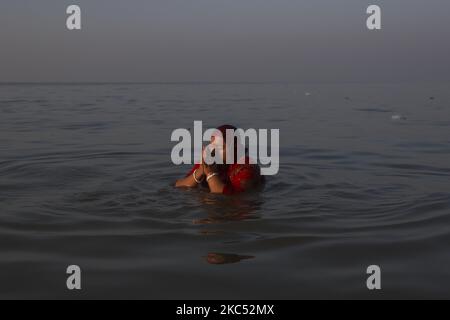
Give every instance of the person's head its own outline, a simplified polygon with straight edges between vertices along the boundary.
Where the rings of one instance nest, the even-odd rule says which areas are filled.
[[[234,134],[234,131],[238,129],[237,128],[231,125],[223,125],[216,128],[216,133],[211,136],[211,144],[216,146],[221,147],[223,163],[226,163],[226,159],[227,151],[228,148],[233,147],[236,151],[238,141],[236,137],[235,136],[234,141],[227,141],[227,130],[232,130]],[[236,153],[235,151],[235,155],[236,157]]]

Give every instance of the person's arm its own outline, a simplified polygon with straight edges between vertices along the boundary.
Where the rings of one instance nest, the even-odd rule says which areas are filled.
[[[196,166],[197,168],[194,167],[194,170],[188,175],[184,178],[180,179],[176,181],[175,187],[180,188],[194,188],[198,186],[205,178],[205,175],[203,171],[203,166],[199,165],[200,166]]]
[[[211,193],[219,194],[223,194],[226,185],[224,184],[220,178],[220,176],[217,169],[214,165],[210,166],[205,164],[203,166],[203,171],[206,177],[209,188]]]

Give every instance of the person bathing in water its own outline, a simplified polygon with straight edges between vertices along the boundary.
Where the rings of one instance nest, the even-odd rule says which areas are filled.
[[[211,193],[231,195],[256,190],[260,188],[264,183],[264,179],[261,173],[260,167],[256,164],[251,164],[250,158],[247,156],[239,161],[237,161],[237,150],[238,142],[236,137],[233,141],[227,141],[227,130],[237,130],[234,126],[228,125],[224,125],[216,129],[216,133],[211,136],[211,145],[219,146],[224,164],[217,164],[207,165],[205,159],[205,153],[203,153],[203,160],[201,164],[196,164],[186,176],[176,182],[176,187],[181,188],[194,188],[200,186],[208,187]],[[233,164],[226,164],[227,155],[227,151],[230,147],[234,147],[234,160]]]

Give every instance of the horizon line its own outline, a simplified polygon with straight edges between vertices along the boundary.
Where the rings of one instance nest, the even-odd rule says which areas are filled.
[[[275,80],[273,81],[0,81],[0,85],[194,85],[235,84],[280,84],[284,85],[289,84],[397,84],[395,83],[402,84],[408,83],[412,84],[423,83],[450,83],[450,80],[419,80],[415,81],[407,80],[373,81],[294,81],[289,81]]]

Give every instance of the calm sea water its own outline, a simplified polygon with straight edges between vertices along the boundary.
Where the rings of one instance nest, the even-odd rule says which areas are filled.
[[[229,298],[233,299],[250,298],[450,298],[450,88],[449,84],[399,85],[207,84],[159,84],[31,85],[0,85],[0,298]],[[259,194],[236,197],[213,196],[198,190],[176,190],[171,185],[190,168],[172,165],[170,134],[175,128],[192,128],[194,120],[202,120],[207,127],[230,123],[243,128],[280,128],[281,164],[279,175],[269,178],[265,190]],[[82,292],[69,292],[66,288],[66,267],[74,263],[82,268]],[[382,292],[369,292],[366,287],[366,267],[374,264],[382,268]]]

